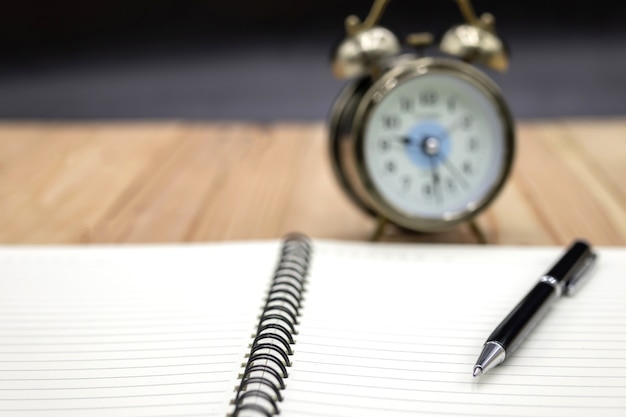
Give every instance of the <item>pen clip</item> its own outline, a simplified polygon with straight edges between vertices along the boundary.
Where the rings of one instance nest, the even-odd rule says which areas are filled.
[[[590,269],[595,263],[596,258],[597,258],[596,254],[592,252],[588,252],[584,258],[579,261],[579,263],[572,272],[571,276],[565,283],[564,293],[569,296],[574,295],[580,288],[583,284],[589,280],[590,274],[588,273]]]

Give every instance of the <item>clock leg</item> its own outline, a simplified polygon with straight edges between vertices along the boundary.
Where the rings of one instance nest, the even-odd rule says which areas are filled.
[[[388,223],[388,219],[384,217],[379,215],[380,216],[377,216],[376,226],[370,238],[370,241],[375,242],[380,241],[383,235],[385,227],[386,227]]]
[[[385,230],[390,223],[388,219],[382,216],[378,215],[376,218],[376,225],[374,230],[371,235],[369,240],[372,242],[378,242],[382,240],[384,236]],[[482,230],[475,220],[471,220],[466,223],[470,232],[473,236],[478,244],[487,244],[488,242],[486,235]],[[399,230],[412,234],[415,233],[419,234],[419,232],[415,232],[398,226]]]
[[[471,232],[474,236],[479,244],[488,244],[486,236],[480,227],[476,222],[475,220],[470,220],[468,223]]]

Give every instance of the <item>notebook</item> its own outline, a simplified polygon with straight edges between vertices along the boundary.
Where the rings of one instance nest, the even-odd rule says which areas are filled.
[[[480,378],[472,378],[473,365],[488,334],[557,258],[565,248],[336,242],[293,235],[282,241],[173,245],[53,247],[0,247],[0,416],[84,417],[313,416],[626,416],[626,249],[597,247],[598,263],[589,281],[574,297],[560,299],[532,334],[506,362]]]

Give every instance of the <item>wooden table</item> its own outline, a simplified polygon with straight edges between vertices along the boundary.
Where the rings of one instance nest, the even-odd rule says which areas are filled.
[[[366,240],[371,234],[376,223],[351,204],[338,188],[329,164],[324,124],[279,123],[275,124],[160,122],[39,123],[5,122],[0,123],[0,243],[41,244],[211,241],[275,238],[295,229],[315,237]],[[523,122],[518,125],[518,150],[512,178],[494,204],[477,221],[490,243],[533,245],[566,244],[574,237],[585,237],[598,246],[626,245],[626,120],[589,120]],[[405,235],[389,230],[385,239],[427,242],[475,242],[475,237],[465,225],[441,234]]]

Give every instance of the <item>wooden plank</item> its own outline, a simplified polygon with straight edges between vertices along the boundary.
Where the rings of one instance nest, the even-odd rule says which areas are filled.
[[[152,170],[151,159],[161,159],[161,154],[176,141],[176,125],[116,126],[112,125],[100,126],[94,124],[68,125],[48,125],[31,149],[9,168],[2,173],[3,194],[0,206],[0,226],[4,243],[57,243],[90,241],[90,230],[93,224],[104,216],[109,206],[119,204],[118,199],[123,196],[129,182],[142,172],[147,174]],[[3,128],[0,138],[0,144],[13,140],[12,132]],[[38,132],[40,127],[34,126]]]
[[[505,186],[501,193],[487,210],[477,218],[477,223],[486,236],[487,242],[492,244],[535,245],[550,245],[558,243],[545,227],[541,218],[528,201],[521,186],[517,168],[515,168],[511,178]]]
[[[573,140],[570,134],[558,124],[550,123],[526,124],[521,127],[523,140],[520,145],[519,164],[519,182],[526,196],[526,200],[534,210],[545,230],[559,244],[565,244],[578,237],[586,238],[595,243],[613,245],[623,245],[626,241],[626,218],[615,197],[607,186],[596,178],[584,157],[577,148],[572,146]]]
[[[370,236],[376,223],[347,200],[333,176],[328,156],[326,130],[322,124],[281,123],[264,125],[241,123],[0,123],[0,243],[105,243],[207,241],[277,238],[295,229],[320,238],[364,240]],[[624,245],[626,241],[626,165],[621,161],[626,153],[626,121],[619,120],[523,122],[518,128],[518,153],[512,177],[494,204],[476,220],[492,244],[565,244],[575,237],[585,237],[597,245]],[[471,243],[477,241],[468,227],[464,225],[438,234],[406,234],[388,227],[385,240],[418,242]]]
[[[116,242],[149,243],[167,241],[182,241],[189,240],[189,236],[198,216],[203,216],[207,197],[205,191],[209,184],[219,182],[219,172],[227,155],[235,157],[237,149],[246,149],[229,137],[228,129],[223,129],[218,126],[185,126],[181,131],[175,145],[169,148],[167,155],[163,155],[151,161],[148,169],[136,178],[128,188],[133,191],[120,198],[117,205],[106,213],[106,217],[98,220],[91,237],[93,241]]]
[[[308,127],[307,137],[298,139],[302,148],[302,154],[294,172],[297,178],[296,185],[288,198],[288,206],[281,221],[280,232],[284,233],[293,230],[299,230],[315,237],[326,238],[340,237],[344,239],[362,240],[367,239],[374,226],[372,219],[351,203],[342,191],[334,177],[330,161],[325,127],[321,125]]]
[[[624,212],[626,213],[626,121],[619,119],[604,120],[600,126],[597,121],[589,120],[567,121],[563,122],[562,127],[571,135],[572,141],[571,146],[575,146],[592,171],[594,176],[606,186],[610,188],[610,193],[619,198]]]
[[[77,127],[59,130],[56,126],[51,126],[41,132],[28,151],[22,153],[9,163],[2,173],[2,203],[0,207],[0,229],[9,242],[30,242],[35,243],[48,240],[51,236],[47,232],[52,231],[56,216],[64,213],[49,190],[55,188],[55,179],[64,169],[75,173],[66,162],[67,154],[85,144],[91,135],[94,127]],[[14,141],[13,128],[2,134],[3,142]],[[1,148],[7,148],[6,143]]]
[[[289,201],[292,194],[297,187],[298,173],[303,162],[307,157],[311,129],[316,127],[302,125],[250,126],[247,131],[238,133],[240,143],[246,143],[236,155],[229,155],[229,160],[224,162],[218,175],[219,180],[205,191],[209,200],[203,217],[199,219],[191,236],[191,240],[249,239],[258,239],[279,237],[288,231],[283,222],[290,212]]]

